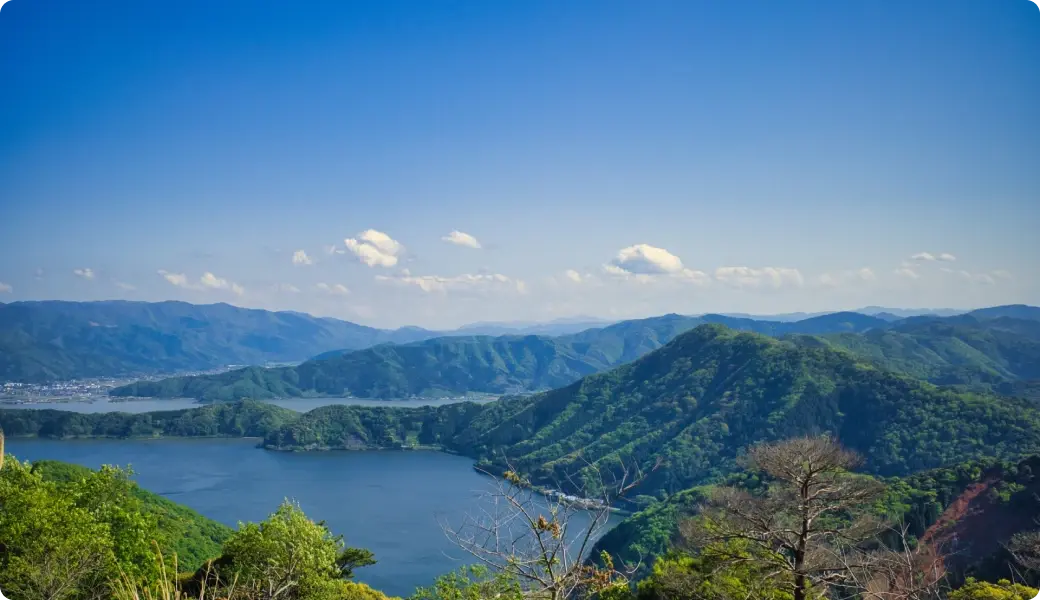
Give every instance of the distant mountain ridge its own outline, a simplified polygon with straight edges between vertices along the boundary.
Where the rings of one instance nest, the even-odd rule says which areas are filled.
[[[231,365],[256,365],[300,362],[312,358],[333,358],[349,352],[384,344],[404,344],[440,337],[472,337],[483,327],[506,327],[508,336],[525,337],[536,331],[556,333],[559,360],[571,367],[552,367],[554,382],[576,379],[591,368],[598,370],[632,360],[662,345],[676,335],[701,323],[718,322],[730,327],[774,335],[858,332],[904,321],[889,314],[870,316],[852,312],[829,313],[798,321],[766,321],[710,314],[697,317],[673,315],[605,324],[578,317],[543,323],[486,323],[448,332],[436,332],[416,327],[385,330],[297,312],[276,312],[241,308],[225,304],[196,305],[180,302],[139,302],[117,301],[87,302],[42,301],[0,304],[0,381],[42,382],[83,377],[140,375],[209,369]],[[1024,306],[1006,306],[973,311],[975,317],[988,319],[999,315],[1036,319],[1039,308]],[[506,376],[490,378],[528,386],[524,374]],[[516,389],[509,384],[496,386],[496,390]]]
[[[141,381],[112,390],[112,396],[189,397],[210,401],[325,395],[391,399],[414,396],[460,395],[472,392],[499,394],[539,391],[564,386],[582,377],[630,362],[666,344],[680,334],[704,323],[717,323],[735,329],[776,336],[791,333],[857,332],[888,324],[883,320],[853,313],[835,313],[793,323],[758,321],[713,315],[694,317],[672,314],[646,319],[628,321],[555,338],[540,336],[462,336],[442,337],[401,345],[385,345],[353,352],[330,352],[295,367],[266,369],[249,368],[217,375],[170,378],[155,382]]]
[[[226,304],[196,305],[173,301],[152,303],[120,301],[86,302],[43,301],[0,304],[0,380],[38,382],[75,378],[209,369],[226,365],[302,361],[323,351],[341,348],[361,348],[388,342],[408,342],[431,337],[434,333],[418,329],[382,330],[329,318],[321,318],[295,312],[274,312],[236,307]]]
[[[838,333],[813,336],[791,336],[793,342],[803,345],[821,345],[843,349],[885,368],[938,384],[1040,399],[1040,391],[1029,382],[1040,382],[1040,309],[1024,310],[1020,307],[1001,307],[948,318],[914,317],[896,322],[887,327],[872,329],[859,334]],[[1007,314],[1027,316],[1034,315],[1037,319],[1001,316]]]

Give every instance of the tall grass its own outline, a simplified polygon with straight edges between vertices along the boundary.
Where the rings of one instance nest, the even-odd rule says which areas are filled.
[[[114,600],[233,600],[236,596],[237,578],[230,582],[222,582],[216,572],[212,570],[212,565],[207,563],[198,582],[198,589],[191,592],[185,592],[182,585],[182,578],[178,575],[176,554],[173,556],[172,573],[168,571],[163,553],[156,547],[160,571],[160,575],[157,581],[149,585],[142,585],[134,581],[123,572],[114,587],[113,594]],[[195,582],[196,578],[192,576],[191,581]]]

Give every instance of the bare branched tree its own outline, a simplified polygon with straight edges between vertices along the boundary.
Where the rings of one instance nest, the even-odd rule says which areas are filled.
[[[640,483],[645,475],[637,469],[628,468],[601,470],[586,462],[583,474],[587,482],[590,473],[599,474],[595,485],[581,488],[577,495],[539,491],[511,467],[496,482],[494,490],[488,493],[478,513],[468,515],[460,525],[443,527],[448,538],[487,567],[516,578],[524,588],[539,597],[556,600],[595,593],[613,585],[625,584],[634,567],[620,568],[606,555],[598,566],[587,560],[594,544],[604,532],[616,501]],[[595,489],[600,492],[591,498],[580,495],[586,489]],[[564,478],[571,484],[573,478]]]
[[[821,593],[831,587],[852,583],[850,567],[839,548],[857,548],[877,539],[883,524],[864,507],[879,496],[884,487],[872,479],[851,474],[850,470],[862,464],[859,456],[842,448],[835,440],[824,437],[810,437],[758,445],[751,448],[744,460],[747,469],[765,474],[772,481],[764,494],[754,495],[739,489],[724,487],[716,489],[702,508],[700,517],[682,524],[681,533],[689,542],[704,545],[715,542],[743,541],[760,547],[762,560],[768,560],[784,586],[789,586],[795,600],[806,600],[811,589]]]
[[[1040,531],[1020,532],[1012,537],[1006,548],[1017,563],[1026,569],[1033,571],[1040,571]]]
[[[847,578],[843,590],[847,596],[867,600],[940,600],[946,597],[947,587],[946,552],[938,543],[913,546],[909,533],[909,526],[903,525],[891,528],[895,541],[892,548],[880,544],[873,548],[837,547],[841,564],[846,568]]]

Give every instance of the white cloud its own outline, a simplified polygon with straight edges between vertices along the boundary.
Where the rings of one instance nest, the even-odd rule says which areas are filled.
[[[920,278],[919,274],[911,268],[904,267],[894,271],[895,274],[904,277],[915,280]]]
[[[240,296],[245,293],[245,289],[239,284],[217,276],[210,272],[205,272],[197,284],[190,281],[184,273],[174,273],[159,269],[158,273],[171,284],[177,287],[193,290],[226,290]]]
[[[345,286],[341,284],[330,284],[323,282],[316,284],[315,287],[320,291],[327,294],[337,296],[346,296],[350,294],[350,290]]]
[[[474,236],[454,229],[450,234],[441,238],[443,241],[457,245],[477,249],[482,247],[478,240]]]
[[[681,259],[664,249],[651,246],[647,244],[636,244],[622,249],[608,267],[614,267],[614,272],[620,271],[632,274],[672,274],[681,273],[684,269]]]
[[[294,252],[292,258],[292,263],[295,265],[309,265],[313,264],[312,259],[307,255],[305,251],[301,249]]]
[[[961,275],[973,283],[979,283],[989,285],[995,284],[995,281],[991,275],[984,273],[970,273],[966,271],[961,271]]]
[[[163,270],[159,270],[157,273],[174,286],[189,289],[193,287],[189,284],[186,275],[182,273],[173,273]]]
[[[0,293],[11,293],[13,292],[13,288],[14,287],[9,284],[2,282],[0,282]]]
[[[210,272],[205,272],[200,279],[200,284],[205,288],[220,290],[229,290],[238,295],[244,294],[244,288],[238,284],[216,276]]]
[[[829,287],[841,287],[854,284],[876,281],[876,276],[872,269],[865,267],[859,269],[842,271],[834,273],[825,273],[819,276],[819,283],[824,286]]]
[[[281,283],[274,286],[275,292],[286,293],[291,293],[293,294],[300,293],[300,289],[295,286],[291,284],[285,283]]]
[[[113,283],[116,287],[124,291],[134,291],[137,289],[134,285],[122,282],[117,281]]]
[[[1005,270],[995,270],[989,273],[976,273],[965,270],[957,270],[949,268],[941,268],[940,271],[948,274],[955,275],[968,282],[989,285],[995,285],[998,280],[1002,280],[1007,281],[1012,279],[1012,274]]]
[[[576,283],[581,283],[586,280],[588,276],[584,276],[576,270],[571,269],[564,272],[565,276],[570,280]]]
[[[678,278],[688,280],[698,285],[705,285],[711,283],[711,276],[704,272],[698,270],[684,269],[675,276]]]
[[[43,269],[41,268],[37,268],[34,273],[34,277],[38,280],[42,280],[45,274]]]
[[[499,274],[464,274],[456,276],[446,276],[428,275],[414,276],[404,273],[396,276],[376,275],[377,281],[409,286],[415,286],[427,293],[436,292],[443,293],[459,290],[486,291],[514,291],[520,293],[526,293],[527,289],[525,282]]]
[[[656,281],[661,277],[665,277],[690,281],[697,284],[707,284],[712,279],[706,273],[686,268],[680,258],[666,250],[645,244],[638,244],[621,249],[613,260],[601,268],[605,274],[641,283],[650,283]]]
[[[992,275],[985,273],[973,273],[966,270],[960,270],[956,273],[963,279],[972,283],[976,283],[988,285],[992,285],[997,283]]]
[[[921,262],[932,262],[936,261],[949,262],[955,262],[957,257],[952,254],[944,252],[937,255],[927,252],[922,252],[912,256],[910,259]]]
[[[346,248],[356,255],[360,261],[371,267],[392,267],[396,265],[404,247],[385,233],[376,230],[370,229],[359,234],[357,238],[351,238],[345,239]]]
[[[715,278],[725,284],[737,288],[753,288],[770,287],[775,289],[787,286],[801,286],[804,282],[804,278],[798,269],[782,267],[769,267],[755,268],[743,266],[727,266],[716,269]]]
[[[89,280],[93,280],[95,277],[95,272],[90,268],[78,268],[73,270],[74,274],[84,279]]]

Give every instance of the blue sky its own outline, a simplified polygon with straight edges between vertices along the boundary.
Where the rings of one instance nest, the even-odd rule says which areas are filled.
[[[875,2],[539,1],[487,2],[474,0],[347,2],[10,0],[0,13],[0,299],[173,299],[303,311],[384,326],[415,324],[440,328],[478,320],[541,320],[578,315],[621,318],[666,313],[815,311],[868,305],[968,307],[1040,300],[1040,10],[1030,0]]]

